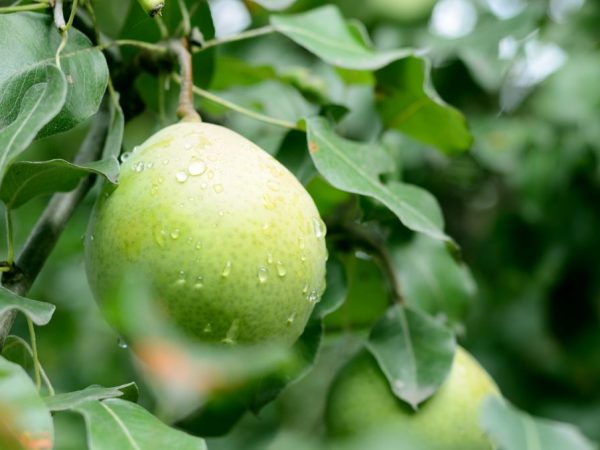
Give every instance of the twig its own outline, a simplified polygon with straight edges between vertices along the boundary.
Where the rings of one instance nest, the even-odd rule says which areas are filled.
[[[0,14],[9,13],[28,11],[33,11],[45,9],[49,8],[51,6],[47,3],[37,3],[33,4],[21,5],[12,6],[0,7]]]
[[[276,31],[273,27],[269,25],[233,35],[221,38],[208,40],[198,47],[194,47],[193,50],[194,53],[203,51],[209,48],[229,43],[234,42],[240,41],[252,38],[265,35],[270,34]]]
[[[188,42],[186,37],[181,39],[171,41],[169,48],[177,57],[180,68],[180,92],[179,103],[177,111],[177,115],[183,120],[188,121],[201,121],[200,116],[194,108],[193,97],[193,76],[192,59],[191,54],[188,49]]]
[[[182,16],[182,20],[184,35],[187,36],[190,34],[191,28],[190,14],[184,0],[178,0],[180,11]]]
[[[71,12],[68,20],[66,24],[64,22],[64,17],[62,7],[62,0],[57,0],[54,9],[54,16],[55,24],[62,33],[62,38],[58,48],[56,52],[55,59],[56,66],[60,69],[61,67],[60,59],[60,55],[62,51],[65,47],[67,43],[68,39],[68,32],[73,23],[78,6],[78,0],[73,0],[73,3],[71,7]]]
[[[92,186],[94,177],[90,176],[80,182],[72,192],[55,194],[50,201],[28,238],[16,261],[16,267],[12,270],[3,274],[2,279],[3,286],[21,296],[25,296],[29,290],[56,244],[67,223],[73,214],[77,206],[85,196]],[[105,101],[102,109],[96,116],[88,133],[74,161],[79,164],[96,160],[101,153],[110,118]],[[0,316],[0,350],[9,333],[16,315],[15,310]]]
[[[393,300],[401,305],[405,305],[406,301],[402,293],[401,283],[396,272],[392,258],[386,247],[358,224],[345,222],[341,223],[336,223],[328,225],[329,236],[338,233],[346,238],[348,237],[375,257],[389,283]]]
[[[293,130],[303,131],[301,127],[291,122],[275,118],[253,111],[216,95],[194,85],[192,88],[194,94],[207,99],[215,103],[237,112],[253,118],[257,120],[277,126]],[[175,82],[181,83],[181,78],[177,75],[173,73],[172,77]]]

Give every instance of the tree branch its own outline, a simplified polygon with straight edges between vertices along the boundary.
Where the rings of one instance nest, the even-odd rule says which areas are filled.
[[[67,193],[58,193],[53,196],[33,229],[17,259],[14,269],[3,274],[2,279],[3,286],[21,296],[25,296],[29,290],[55,246],[60,236],[78,205],[92,187],[95,177],[88,175],[74,190]],[[105,99],[102,108],[96,116],[86,137],[74,161],[79,164],[97,160],[101,154],[108,127],[110,117],[107,108],[110,99]],[[0,350],[9,334],[16,316],[16,312],[12,311],[0,317]]]

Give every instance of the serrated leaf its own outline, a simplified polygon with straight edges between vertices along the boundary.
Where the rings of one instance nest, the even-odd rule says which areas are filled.
[[[408,304],[434,315],[443,314],[453,324],[461,323],[465,318],[475,294],[476,289],[475,282],[467,266],[457,261],[452,257],[443,243],[428,238],[424,236],[416,236],[409,244],[393,249],[392,256],[396,270],[401,282],[403,292]]]
[[[416,410],[418,405],[433,395],[445,380],[451,369],[456,346],[455,337],[450,330],[429,316],[412,308],[395,305],[374,325],[366,346],[376,359],[396,396],[409,404]]]
[[[54,64],[56,51],[62,38],[54,24],[51,15],[28,13],[0,14],[0,93],[0,128],[8,126],[14,121],[25,100],[22,96],[25,91],[39,82],[40,75],[50,66]],[[108,82],[108,69],[103,53],[99,49],[93,48],[87,37],[76,29],[71,28],[67,44],[61,54],[61,68],[67,83],[67,95],[65,103],[59,107],[60,113],[41,130],[40,137],[67,130],[90,117],[97,111]],[[59,106],[56,102],[45,100],[39,106],[46,108]]]
[[[376,51],[367,39],[362,26],[347,22],[345,20],[337,7],[332,5],[326,5],[301,14],[289,15],[276,15],[271,17],[271,24],[278,31],[331,65],[351,69],[367,69],[374,70],[385,66],[396,60],[407,57],[415,52],[411,49],[404,49],[384,51]]]
[[[430,81],[430,66],[427,60],[416,57],[411,57],[395,62],[376,73],[377,83],[377,108],[386,127],[398,130],[422,142],[433,146],[446,153],[454,153],[466,150],[472,145],[472,137],[468,128],[465,118],[461,112],[447,104],[437,95]]]
[[[203,439],[189,435],[181,431],[169,427],[163,423],[139,405],[119,399],[110,399],[102,401],[88,401],[77,405],[74,409],[82,414],[86,423],[88,447],[91,450],[162,450],[167,449],[190,450],[206,450],[206,445]]]
[[[443,217],[436,200],[431,194],[415,186],[394,181],[384,184],[379,177],[394,167],[394,161],[378,144],[363,144],[347,140],[337,135],[325,119],[318,117],[307,119],[308,144],[311,155],[317,169],[329,183],[341,190],[372,197],[380,201],[396,214],[402,223],[410,229],[453,244],[451,240],[443,231]]]
[[[36,391],[34,384],[22,367],[9,361],[0,356],[0,431],[0,448],[10,450],[34,449],[47,450],[53,448],[54,436],[53,424],[50,412]]]
[[[593,450],[598,448],[585,437],[577,428],[570,424],[532,417],[528,414],[518,410],[503,400],[493,397],[488,397],[485,401],[483,406],[481,420],[482,427],[496,445],[499,450],[511,450],[515,449],[524,450]]]
[[[134,382],[119,386],[106,388],[101,386],[90,386],[82,390],[46,397],[44,400],[51,411],[60,411],[73,409],[80,404],[84,402],[93,400],[98,401],[120,397],[133,401],[137,400],[138,389]]]
[[[20,296],[5,288],[0,285],[0,316],[6,313],[6,312],[16,310],[21,312],[31,319],[33,323],[39,326],[46,325],[50,321],[55,310],[55,306],[49,303],[41,302],[33,300]]]
[[[37,162],[24,161],[15,163],[9,168],[0,186],[0,198],[9,209],[17,208],[37,196],[57,192],[65,192],[74,189],[82,178],[91,174],[100,175],[112,183],[116,183],[119,172],[119,164],[116,158],[112,157],[108,159],[77,165],[61,159]]]
[[[278,11],[286,9],[292,5],[297,1],[295,0],[251,0],[252,2],[260,5],[266,9]]]
[[[56,66],[48,65],[17,76],[13,76],[11,83],[2,82],[2,70],[0,69],[0,129],[0,181],[7,168],[18,155],[28,147],[42,128],[59,113],[66,100],[67,92],[67,83],[64,76]],[[17,85],[19,97],[15,98]],[[2,15],[0,15],[0,28],[2,25]],[[0,50],[3,45],[0,41]]]

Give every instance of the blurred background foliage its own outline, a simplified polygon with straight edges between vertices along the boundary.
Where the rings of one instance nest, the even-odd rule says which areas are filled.
[[[222,47],[213,63],[196,60],[196,83],[240,104],[287,121],[335,105],[349,108],[337,131],[352,139],[382,142],[398,164],[392,176],[421,186],[433,193],[442,206],[449,234],[460,244],[467,267],[457,266],[443,249],[423,238],[415,239],[391,214],[370,200],[352,201],[350,196],[327,185],[296,152],[305,152],[304,143],[286,130],[250,119],[205,101],[197,103],[206,120],[228,125],[277,155],[301,176],[329,224],[341,211],[359,217],[385,239],[409,299],[418,297],[421,308],[444,315],[460,334],[460,342],[481,361],[509,400],[532,414],[575,423],[591,438],[600,441],[600,238],[600,124],[600,3],[590,0],[335,0],[346,17],[363,21],[378,48],[414,47],[425,50],[432,62],[432,82],[443,99],[465,113],[475,138],[471,152],[458,156],[446,156],[393,130],[384,132],[373,102],[371,73],[331,68],[279,35],[267,36]],[[137,379],[131,355],[102,317],[89,292],[83,268],[82,239],[94,199],[90,196],[74,216],[30,296],[58,305],[51,324],[37,330],[41,361],[58,391],[68,392],[93,384],[118,385]],[[290,433],[318,437],[323,431],[322,413],[327,390],[335,372],[360,345],[371,326],[387,307],[387,285],[380,269],[369,255],[348,242],[337,242],[336,253],[345,266],[349,289],[345,305],[326,319],[326,338],[314,369],[256,416],[248,413],[229,436],[207,440],[210,449],[283,448]],[[120,93],[127,120],[123,147],[127,152],[160,127],[173,121],[178,90],[153,69],[132,79],[134,88]],[[104,0],[95,4],[100,28],[109,36],[154,41],[160,38],[156,27],[132,1]],[[217,37],[268,23],[268,13],[255,3],[236,0],[210,1]],[[63,134],[37,141],[25,155],[28,159],[71,158],[85,134],[87,124]],[[80,449],[83,433],[76,415],[58,415],[57,449]],[[16,240],[21,246],[48,199],[38,198],[15,212]],[[299,12],[322,5],[318,0],[299,0],[288,11]],[[451,297],[451,309],[440,310],[436,297]],[[27,337],[26,323],[20,318],[13,332]],[[142,388],[141,402],[152,409],[152,397]],[[122,57],[133,58],[135,51],[125,50]],[[165,22],[172,17],[167,6]]]

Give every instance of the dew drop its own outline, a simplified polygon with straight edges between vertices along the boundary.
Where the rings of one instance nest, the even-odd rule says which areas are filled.
[[[178,286],[182,286],[186,284],[186,276],[185,271],[181,270],[179,273],[179,275],[177,280],[175,284]]]
[[[93,241],[95,240],[95,236],[93,234],[90,236],[90,240]]]
[[[298,245],[301,250],[303,250],[305,249],[305,245],[304,240],[302,237],[299,237],[298,240]]]
[[[207,183],[202,183],[201,185],[201,189],[205,190],[208,186]]]
[[[150,162],[146,164],[146,168],[150,169],[154,167],[154,163]]]
[[[261,284],[263,284],[267,282],[268,280],[268,270],[266,267],[262,267],[262,265],[258,270],[258,279]]]
[[[312,304],[314,304],[318,303],[320,299],[319,296],[319,295],[316,289],[312,289],[314,290],[311,290],[307,297],[307,301]]]
[[[225,213],[222,209],[221,212],[220,210],[218,214],[221,218],[222,217],[226,214]]]
[[[117,344],[119,348],[123,349],[127,349],[128,347],[128,345],[122,338],[118,338]]]
[[[213,186],[214,191],[217,193],[222,193],[223,191],[223,186],[221,184],[217,184]]]
[[[309,289],[309,285],[307,284],[305,284],[303,288],[303,289],[302,293],[305,294],[307,294]]]
[[[154,231],[154,236],[155,242],[160,246],[158,247],[164,248],[165,246],[167,234],[165,230],[161,228],[155,228]]]
[[[133,168],[136,173],[140,173],[144,170],[145,166],[145,163],[142,161],[140,161],[136,163]]]
[[[276,267],[277,273],[279,277],[285,277],[285,276],[287,272],[285,267],[281,261],[277,261]]]
[[[193,148],[192,144],[188,142],[184,145],[184,149],[189,151],[190,150]]]
[[[208,324],[204,327],[203,332],[206,334],[210,334],[212,331],[212,327],[210,323],[206,323]]]
[[[205,163],[201,161],[197,161],[192,163],[188,166],[188,173],[192,176],[198,176],[203,174],[207,169],[207,167]]]
[[[196,250],[200,250],[202,248],[202,244],[199,242],[197,242],[195,246]]]
[[[203,288],[204,286],[203,277],[201,276],[197,276],[195,280],[194,289],[199,290]]]
[[[276,206],[274,202],[271,197],[267,194],[264,194],[263,197],[263,203],[264,207],[268,210],[273,210]]]
[[[209,170],[207,174],[208,179],[211,180],[214,178],[214,172],[211,170]]]
[[[183,183],[188,179],[188,175],[185,173],[187,172],[179,171],[176,174],[176,178],[178,182]]]
[[[164,178],[161,176],[159,176],[157,180],[158,184],[162,184],[164,182]]]
[[[269,264],[273,264],[274,261],[273,256],[271,253],[268,253],[267,256],[267,263]]]
[[[325,233],[325,226],[323,222],[320,218],[315,217],[314,219],[313,217],[313,225],[314,233],[317,238],[321,238],[324,237]]]
[[[162,161],[163,165],[168,165],[169,163],[169,159],[165,159]]]
[[[227,261],[225,264],[225,265],[221,274],[221,275],[223,278],[227,278],[231,273],[232,263],[231,261]]]
[[[306,256],[303,254],[302,253],[300,258],[302,262],[305,262],[306,260]]]
[[[230,328],[229,328],[225,337],[222,341],[223,343],[232,345],[236,343],[239,333],[239,319],[236,319],[232,321]]]
[[[122,154],[121,153],[120,160],[123,163],[127,161],[130,158],[131,154],[130,152],[126,152]]]
[[[262,229],[265,234],[270,234],[270,227],[269,223],[265,222],[262,226]]]
[[[180,230],[178,229],[173,229],[170,234],[171,238],[175,240],[179,238],[180,236]]]
[[[294,323],[296,316],[296,312],[293,312],[288,318],[286,322],[288,326],[290,326]]]
[[[280,186],[278,182],[273,180],[269,180],[267,183],[267,187],[271,190],[275,192],[279,191],[280,190]]]

